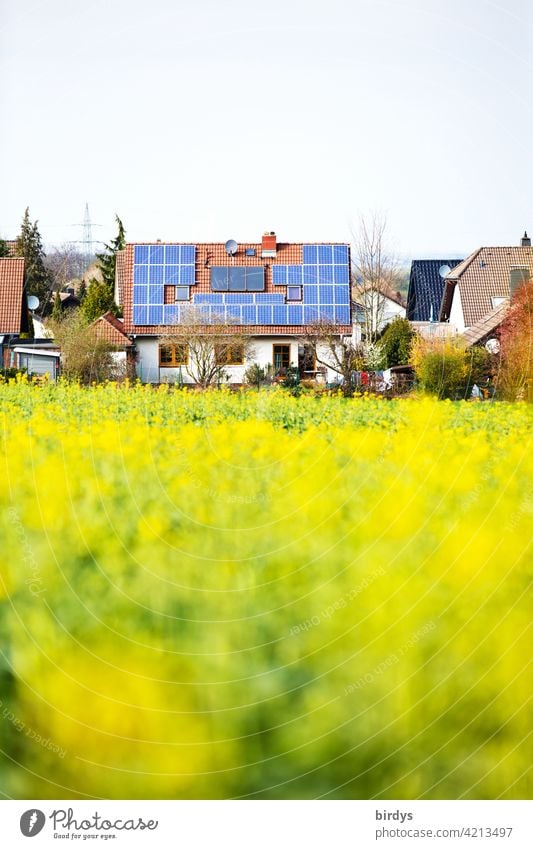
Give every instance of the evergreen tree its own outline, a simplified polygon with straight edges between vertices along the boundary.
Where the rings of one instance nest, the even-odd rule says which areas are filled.
[[[45,256],[37,221],[31,222],[28,208],[26,208],[21,228],[21,232],[16,241],[16,255],[25,258],[25,271],[26,289],[29,295],[34,295],[38,297],[40,302],[41,312],[45,310],[49,301],[51,289],[51,279],[44,262]]]
[[[8,257],[9,255],[9,248],[6,242],[2,239],[0,239],[0,258]]]
[[[54,304],[52,312],[52,318],[56,321],[61,321],[63,317],[63,311],[62,304],[59,292],[57,292],[55,297]]]
[[[116,261],[116,254],[125,247],[126,242],[125,235],[125,231],[121,219],[116,215],[115,217],[118,228],[118,232],[116,237],[109,244],[105,244],[105,252],[96,255],[97,265],[102,275],[103,282],[107,285],[110,291],[114,294]]]
[[[414,336],[414,332],[408,320],[404,318],[397,317],[386,327],[380,338],[380,344],[384,354],[387,368],[399,365],[404,365],[408,363]]]
[[[114,302],[114,296],[113,292],[105,282],[94,279],[92,279],[89,284],[86,295],[80,309],[88,322],[93,321],[108,311],[116,312],[116,306]]]

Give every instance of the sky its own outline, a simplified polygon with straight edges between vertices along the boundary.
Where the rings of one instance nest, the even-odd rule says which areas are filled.
[[[265,230],[275,230],[280,241],[350,241],[361,216],[377,211],[387,217],[387,239],[393,253],[402,258],[464,256],[481,245],[516,244],[525,229],[533,231],[533,4],[528,0],[269,0],[39,0],[0,0],[0,237],[15,238],[26,205],[48,245],[83,239],[84,204],[89,203],[95,241],[113,237],[115,213],[123,219],[129,241],[258,241]]]

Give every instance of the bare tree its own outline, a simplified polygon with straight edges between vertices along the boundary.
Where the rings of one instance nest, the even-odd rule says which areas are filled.
[[[370,216],[360,218],[358,230],[353,236],[355,249],[353,283],[353,297],[362,309],[362,331],[367,342],[375,342],[383,326],[386,298],[396,295],[394,287],[398,279],[397,264],[386,243],[386,217],[374,211]]]
[[[70,282],[81,277],[84,271],[86,262],[86,257],[70,243],[64,243],[58,247],[54,247],[47,255],[45,261],[45,265],[52,279],[52,286],[55,291],[60,291]]]
[[[193,305],[181,308],[181,319],[159,338],[162,356],[169,365],[174,364],[184,370],[191,380],[200,387],[205,388],[222,383],[227,379],[227,366],[244,364],[254,353],[251,337],[234,324],[230,324],[223,315],[213,315],[207,322],[205,313]]]
[[[59,320],[51,320],[46,324],[61,352],[61,374],[68,380],[78,381],[83,384],[88,385],[94,382],[100,382],[108,380],[118,380],[125,376],[125,368],[113,357],[113,347],[103,339],[99,338],[97,331],[93,325],[89,325],[79,309],[66,314]]]
[[[361,345],[357,344],[352,336],[340,336],[338,327],[334,324],[319,320],[306,326],[300,340],[301,344],[311,350],[317,363],[334,371],[342,377],[341,387],[344,395],[350,396],[354,393],[353,373],[364,366],[364,353]]]

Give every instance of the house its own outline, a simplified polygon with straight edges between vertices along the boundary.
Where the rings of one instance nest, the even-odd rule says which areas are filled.
[[[497,345],[491,350],[494,354],[499,350],[499,329],[509,311],[509,302],[506,298],[505,300],[466,330],[463,335],[468,348],[469,346],[485,344],[490,340],[497,340]]]
[[[407,298],[406,317],[410,322],[438,322],[440,311],[445,284],[445,276],[464,260],[460,259],[420,259],[412,261],[411,266]]]
[[[133,375],[135,371],[134,344],[124,331],[124,324],[122,319],[118,318],[111,312],[107,312],[92,323],[95,333],[96,338],[104,342],[109,346],[114,360],[117,365],[123,369],[125,373]]]
[[[486,317],[501,304],[508,301],[513,292],[523,283],[528,281],[533,276],[533,250],[526,232],[519,246],[497,247],[481,247],[450,271],[446,276],[440,312],[440,321],[447,321],[461,334]]]
[[[406,313],[405,304],[400,293],[393,290],[385,281],[378,286],[363,285],[359,284],[354,287],[353,294],[354,301],[352,307],[355,323],[360,325],[361,337],[369,333],[380,333],[390,322],[399,317],[404,318]]]
[[[0,344],[1,362],[4,367],[9,367],[8,347],[13,337],[17,337],[22,333],[27,333],[29,328],[27,300],[24,287],[24,258],[10,256],[0,258]]]
[[[123,330],[135,343],[138,375],[143,382],[193,382],[186,369],[189,353],[182,345],[170,345],[161,340],[175,332],[192,308],[205,319],[206,326],[224,320],[230,333],[250,336],[253,350],[246,358],[238,346],[225,362],[230,383],[241,384],[247,366],[253,362],[263,366],[271,365],[275,372],[295,365],[302,374],[316,374],[316,367],[301,341],[305,328],[320,320],[334,326],[340,336],[351,335],[350,270],[350,248],[344,243],[279,243],[275,232],[263,234],[261,242],[239,244],[233,240],[223,243],[130,243],[117,255],[116,300],[123,307],[124,321]],[[335,373],[327,368],[326,380],[334,379]]]

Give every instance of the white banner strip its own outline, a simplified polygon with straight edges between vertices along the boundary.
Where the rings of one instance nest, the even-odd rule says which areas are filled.
[[[532,803],[525,801],[390,801],[384,802],[358,801],[44,801],[0,801],[1,846],[7,849],[22,846],[36,848],[63,845],[67,840],[82,845],[129,847],[184,847],[198,849],[293,849],[332,849],[336,847],[408,847],[414,849],[429,847],[494,847],[501,849],[529,849],[533,846]]]

